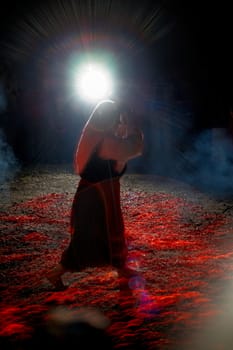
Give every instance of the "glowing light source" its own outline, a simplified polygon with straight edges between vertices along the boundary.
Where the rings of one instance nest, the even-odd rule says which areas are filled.
[[[107,98],[111,95],[112,91],[112,83],[110,75],[105,68],[97,64],[88,64],[88,65],[80,68],[75,81],[75,88],[78,94],[84,99],[96,101]]]

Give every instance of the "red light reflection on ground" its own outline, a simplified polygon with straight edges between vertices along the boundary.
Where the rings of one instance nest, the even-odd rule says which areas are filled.
[[[148,349],[166,349],[181,340],[184,330],[199,329],[206,319],[216,316],[219,310],[214,301],[216,296],[221,295],[224,285],[233,269],[231,262],[233,254],[233,245],[226,229],[229,219],[219,214],[208,213],[199,205],[166,193],[123,192],[122,201],[129,251],[128,265],[138,271],[138,276],[121,282],[119,286],[115,273],[109,269],[89,269],[78,274],[68,275],[64,279],[71,285],[65,292],[53,292],[43,278],[45,273],[59,258],[69,239],[68,227],[71,199],[68,194],[51,194],[12,206],[8,212],[0,214],[1,235],[0,239],[1,267],[1,325],[0,334],[3,339],[20,340],[30,337],[33,325],[36,326],[37,317],[56,305],[64,305],[73,308],[88,306],[100,309],[111,321],[107,331],[111,336],[116,348],[129,348],[136,344],[140,344]]]

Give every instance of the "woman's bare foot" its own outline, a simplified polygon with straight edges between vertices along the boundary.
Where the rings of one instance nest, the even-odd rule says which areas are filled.
[[[126,267],[124,267],[120,269],[118,269],[118,275],[121,279],[121,277],[126,278],[130,278],[138,275],[138,272],[125,266]]]
[[[65,285],[64,284],[61,278],[58,278],[56,281],[52,280],[51,279],[47,277],[47,278],[49,281],[53,286],[55,291],[62,291],[67,289],[69,287]]]
[[[60,291],[64,290],[68,287],[66,286],[65,286],[62,280],[62,276],[66,271],[62,265],[60,264],[59,264],[49,272],[46,276],[47,280],[54,286],[55,290]]]

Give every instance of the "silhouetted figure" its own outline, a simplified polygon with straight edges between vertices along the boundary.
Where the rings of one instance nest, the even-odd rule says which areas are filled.
[[[77,149],[75,157],[75,169],[80,178],[78,186],[73,202],[71,214],[71,238],[68,246],[63,253],[58,265],[48,273],[47,277],[57,290],[63,290],[65,287],[62,281],[62,275],[66,272],[78,272],[88,267],[111,266],[118,271],[119,277],[135,273],[125,266],[128,252],[124,232],[124,222],[121,209],[120,196],[120,179],[126,170],[128,160],[141,155],[143,150],[143,133],[134,126],[133,115],[119,104],[108,99],[97,104],[83,130]]]

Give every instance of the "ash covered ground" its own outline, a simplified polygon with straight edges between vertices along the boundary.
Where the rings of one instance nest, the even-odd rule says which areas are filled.
[[[44,278],[45,274],[59,259],[62,251],[69,241],[69,217],[72,200],[79,179],[70,166],[40,166],[31,168],[24,168],[12,179],[0,185],[1,200],[0,204],[1,296],[0,312],[1,316],[0,336],[3,349],[19,349],[45,345],[48,340],[38,337],[38,329],[48,330],[46,321],[53,311],[60,307],[80,315],[80,310],[91,310],[98,313],[95,319],[105,320],[104,333],[111,343],[111,349],[232,349],[231,325],[233,318],[232,304],[233,256],[233,201],[229,198],[223,198],[202,192],[184,183],[160,176],[126,173],[121,180],[122,204],[129,250],[128,265],[138,271],[137,278],[120,287],[115,273],[109,268],[92,268],[79,273],[67,274],[64,279],[69,288],[62,292],[53,291],[48,281]],[[101,345],[104,338],[96,340]]]

